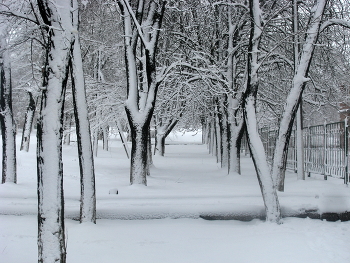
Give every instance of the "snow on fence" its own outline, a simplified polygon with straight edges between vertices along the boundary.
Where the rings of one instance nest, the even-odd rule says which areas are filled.
[[[314,173],[324,175],[326,180],[328,175],[337,178],[343,179],[345,184],[349,182],[349,171],[348,167],[349,161],[349,140],[350,140],[347,121],[307,127],[303,129],[304,159],[304,171],[309,174]],[[271,130],[267,127],[259,129],[259,130],[265,149],[269,163],[272,161],[277,133],[277,130]],[[291,136],[288,149],[287,160],[287,169],[291,169],[297,172],[297,161],[295,132],[293,129]]]

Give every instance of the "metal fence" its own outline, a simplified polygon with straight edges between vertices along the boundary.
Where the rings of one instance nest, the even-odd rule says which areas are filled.
[[[349,157],[349,135],[347,121],[339,122],[307,127],[303,129],[304,157],[304,171],[309,174],[314,173],[324,175],[325,179],[329,176],[344,179],[344,183],[348,183],[349,175],[348,171]],[[269,163],[272,161],[275,146],[277,131],[266,128],[259,129],[259,131]],[[292,131],[288,149],[287,162],[287,169],[297,170],[297,160],[295,131]]]

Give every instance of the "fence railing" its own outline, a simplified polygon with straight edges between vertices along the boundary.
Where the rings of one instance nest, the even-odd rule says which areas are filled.
[[[349,172],[348,165],[350,164],[349,143],[350,138],[349,135],[347,120],[346,121],[307,127],[303,129],[304,161],[304,171],[310,176],[311,173],[324,175],[325,179],[329,176],[337,178],[343,179],[345,184],[349,182]],[[267,127],[259,129],[259,132],[264,146],[268,161],[272,162],[276,142],[277,130],[271,130]],[[287,156],[287,169],[291,169],[297,172],[297,152],[295,131],[293,130],[291,134]]]

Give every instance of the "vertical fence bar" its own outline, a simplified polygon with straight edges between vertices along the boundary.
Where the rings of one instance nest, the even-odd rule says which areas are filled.
[[[327,160],[326,156],[327,154],[327,136],[326,138],[327,134],[327,128],[326,123],[324,123],[323,128],[324,133],[323,140],[324,151],[323,166],[323,170],[324,180],[327,180],[326,170]]]
[[[348,138],[348,117],[346,117],[344,121],[344,144],[345,142],[344,150],[345,168],[344,183],[347,184],[348,184],[349,180],[349,176],[348,171],[349,171],[348,167],[349,163],[348,156]]]

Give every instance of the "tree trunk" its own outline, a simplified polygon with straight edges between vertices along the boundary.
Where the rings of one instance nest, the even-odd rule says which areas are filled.
[[[275,222],[279,222],[281,215],[279,203],[275,187],[272,178],[270,174],[270,170],[267,161],[266,156],[262,142],[258,132],[256,120],[255,105],[255,97],[250,95],[245,99],[244,112],[247,129],[249,146],[252,157],[257,175],[259,183],[265,206],[266,216],[266,221]]]
[[[132,140],[130,180],[130,184],[140,184],[147,185],[146,177],[149,172],[148,147],[148,139],[150,123],[154,109],[157,92],[160,83],[157,79],[156,68],[156,54],[159,35],[166,2],[164,1],[159,1],[159,6],[156,2],[139,0],[137,7],[137,11],[134,12],[128,1],[117,1],[123,16],[124,32],[125,37],[124,39],[126,70],[127,92],[127,99],[125,103],[125,107],[130,127]],[[142,20],[144,14],[147,19]]]
[[[116,123],[120,137],[125,151],[128,159],[130,159],[130,152],[127,142],[127,140],[124,135],[122,127],[119,120],[117,120]]]
[[[109,126],[107,125],[103,125],[102,129],[103,143],[103,150],[108,151],[109,149]]]
[[[165,134],[163,133],[158,133],[157,131],[155,141],[155,153],[160,156],[164,156],[165,150]]]
[[[244,130],[244,120],[243,115],[241,109],[241,100],[235,97],[231,96],[228,99],[228,128],[230,137],[229,140],[230,141],[229,146],[229,160],[228,173],[232,173],[230,172],[241,174],[240,159],[240,154],[241,142]],[[234,95],[237,96],[237,94]]]
[[[244,117],[246,125],[248,137],[249,145],[252,157],[257,175],[261,191],[265,206],[266,216],[266,221],[279,223],[281,217],[281,213],[278,199],[274,183],[271,176],[264,149],[263,144],[259,135],[258,131],[256,113],[256,99],[259,81],[258,74],[258,61],[259,47],[262,30],[261,12],[259,2],[259,0],[249,0],[250,13],[251,17],[251,27],[248,50],[247,77],[247,86],[244,95]]]
[[[229,171],[229,153],[230,143],[229,141],[230,133],[228,129],[228,126],[227,97],[223,95],[221,99],[217,101],[218,107],[218,121],[220,133],[220,147],[221,163],[221,167],[223,168],[227,168]]]
[[[170,119],[165,121],[165,124],[158,126],[156,130],[155,147],[155,154],[157,154],[160,156],[164,156],[165,150],[165,140],[166,138],[174,128],[178,122],[178,120],[172,120]]]
[[[244,129],[243,128],[243,120],[238,124],[240,125],[235,125],[235,123],[231,123],[229,126],[230,132],[230,144],[229,155],[229,168],[228,172],[231,173],[231,172],[241,174],[240,156],[241,142],[241,141],[243,134]]]
[[[63,140],[65,145],[70,145],[71,130],[72,124],[72,113],[70,112],[66,112],[64,115],[64,131]]]
[[[62,152],[63,120],[63,109],[67,79],[68,79],[70,52],[73,43],[72,28],[69,23],[71,16],[71,0],[60,0],[59,3],[53,1],[43,0],[38,0],[38,7],[43,20],[50,28],[47,32],[46,60],[44,70],[43,90],[42,93],[40,113],[38,118],[37,133],[37,174],[38,182],[37,186],[38,200],[38,263],[66,262],[66,255],[64,215],[63,174]]]
[[[210,132],[209,137],[210,135],[209,144],[209,153],[213,155],[214,155],[215,149],[215,143],[216,139],[215,134],[215,122],[213,117],[212,120],[210,122]]]
[[[297,176],[298,180],[305,180],[304,165],[304,152],[303,133],[302,128],[303,130],[302,109],[302,97],[301,99],[297,113],[296,143],[297,153],[296,155],[297,159]],[[294,50],[294,70],[296,73],[297,65],[299,60],[300,50],[299,52],[300,46],[300,42],[298,33],[299,29],[298,0],[293,0],[293,6],[292,10],[293,20],[293,24],[294,44],[293,42]]]
[[[96,205],[95,182],[94,162],[91,141],[90,123],[88,117],[88,110],[86,98],[86,94],[80,44],[78,34],[76,34],[72,54],[71,66],[72,89],[77,139],[78,151],[80,170],[80,186],[81,190],[80,207],[80,222],[91,222],[96,223]],[[77,27],[78,24],[78,14],[74,18]]]
[[[327,0],[319,0],[315,1],[315,5],[311,14],[304,44],[301,50],[301,55],[297,66],[295,72],[292,83],[292,87],[288,95],[281,120],[275,147],[272,174],[274,181],[277,186],[279,191],[284,191],[284,186],[286,163],[286,154],[291,133],[292,127],[305,85],[308,80],[307,77],[316,42],[317,42],[323,14]]]
[[[93,156],[96,157],[97,157],[98,151],[98,145],[99,131],[99,127],[96,127],[93,132]]]
[[[2,139],[2,183],[8,182],[17,183],[16,150],[16,129],[13,117],[12,104],[12,93],[11,76],[10,59],[7,48],[5,36],[0,35],[2,38],[0,44],[0,103],[0,116]]]
[[[150,168],[153,167],[153,160],[152,151],[151,134],[150,127],[148,127],[148,131],[147,144],[147,153],[148,167],[149,165],[148,169],[149,173],[147,174],[149,177],[150,173]]]
[[[128,118],[131,132],[132,143],[131,154],[130,181],[130,185],[136,184],[147,185],[147,175],[150,175],[148,160],[148,138],[149,134],[148,133],[150,122],[150,117],[145,121],[136,123],[132,118],[130,111],[126,108]]]
[[[220,163],[222,159],[221,144],[221,135],[219,121],[220,123],[220,118],[218,114],[216,112],[215,114],[215,148],[215,152],[217,160],[217,163]]]
[[[33,96],[32,92],[28,91],[29,99],[29,103],[25,116],[25,121],[23,127],[22,137],[20,150],[22,151],[23,150],[27,152],[29,151],[30,141],[30,135],[32,130],[34,119],[36,107],[36,101]]]

